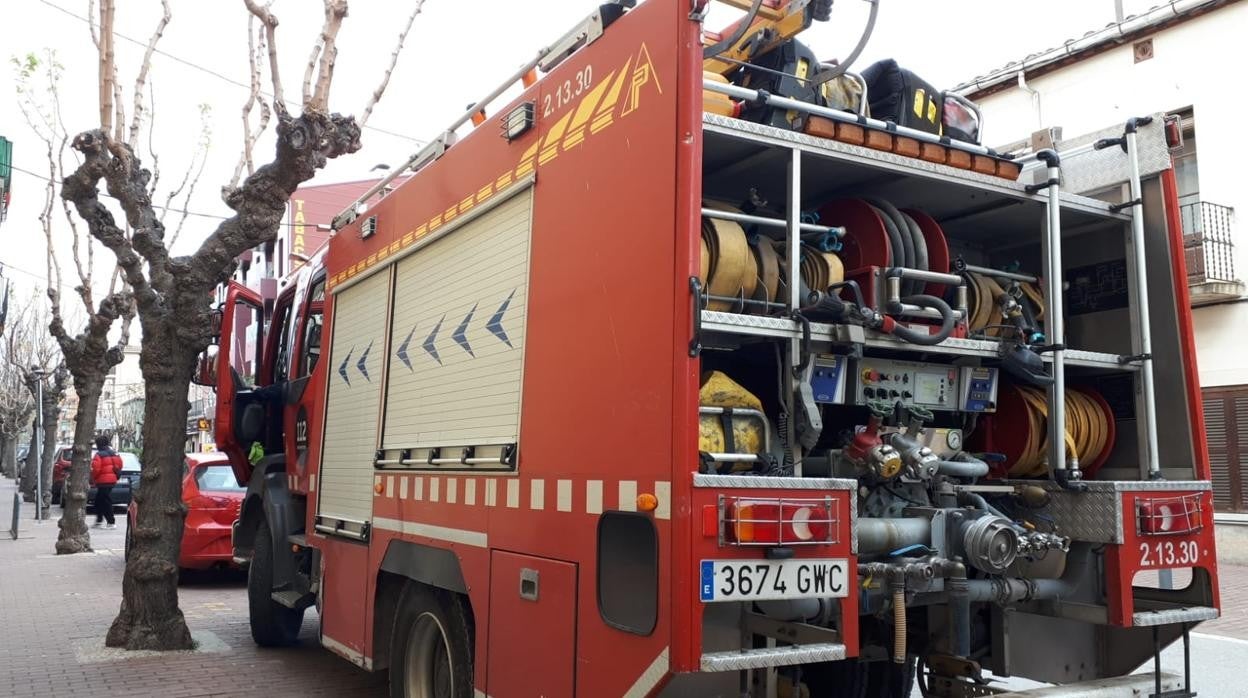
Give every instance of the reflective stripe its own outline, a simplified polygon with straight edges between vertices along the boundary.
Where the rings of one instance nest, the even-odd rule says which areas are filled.
[[[624,698],[642,698],[650,693],[667,673],[669,669],[669,647],[664,647],[657,657],[645,670],[628,691],[624,693]]]
[[[483,548],[487,547],[487,533],[393,519],[378,517],[373,519],[373,527],[379,529],[424,537]]]

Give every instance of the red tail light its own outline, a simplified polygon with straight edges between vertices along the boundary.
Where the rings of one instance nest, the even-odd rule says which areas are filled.
[[[722,529],[725,542],[741,545],[794,545],[828,543],[835,542],[836,523],[829,503],[824,500],[735,499],[724,502],[724,525]]]
[[[1180,535],[1196,532],[1203,528],[1203,509],[1199,493],[1190,495],[1142,498],[1137,500],[1137,520],[1139,532],[1148,535]]]

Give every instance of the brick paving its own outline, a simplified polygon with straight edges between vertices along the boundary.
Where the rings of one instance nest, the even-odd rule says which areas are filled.
[[[19,540],[8,537],[14,488],[12,480],[0,480],[0,696],[156,696],[179,698],[242,696],[385,696],[386,673],[370,674],[323,649],[317,643],[317,619],[314,608],[307,612],[299,646],[282,649],[256,648],[249,634],[244,576],[239,573],[205,573],[188,576],[179,589],[180,604],[193,635],[202,643],[199,651],[140,655],[103,649],[102,639],[119,606],[123,571],[124,517],[119,515],[117,530],[92,530],[94,554],[55,556],[53,547],[57,532],[56,520],[35,523],[32,504],[23,504]]]
[[[317,619],[314,609],[308,611],[297,648],[265,649],[256,647],[249,636],[244,577],[239,573],[206,573],[190,575],[179,588],[180,603],[194,636],[202,643],[196,652],[139,655],[103,650],[102,639],[119,606],[123,569],[124,517],[119,516],[117,530],[91,530],[95,554],[56,557],[53,546],[57,531],[55,519],[36,524],[30,504],[24,504],[20,538],[14,542],[7,535],[15,486],[6,479],[0,482],[0,617],[0,696],[156,696],[179,698],[242,696],[384,696],[386,674],[370,674],[319,647],[316,637]],[[1248,640],[1248,566],[1221,566],[1223,618],[1199,625],[1198,632]]]

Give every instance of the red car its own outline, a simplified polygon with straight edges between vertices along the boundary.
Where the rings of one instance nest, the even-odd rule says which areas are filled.
[[[204,569],[233,565],[232,526],[238,515],[246,490],[238,483],[225,455],[220,453],[192,453],[186,455],[186,465],[181,497],[188,508],[178,564],[182,569]],[[132,529],[137,517],[137,502],[131,501],[128,509],[125,548],[128,557],[132,542]]]

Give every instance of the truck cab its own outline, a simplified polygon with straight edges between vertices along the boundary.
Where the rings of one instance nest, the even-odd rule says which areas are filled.
[[[202,360],[201,382],[213,385],[217,391],[216,436],[217,448],[228,455],[238,481],[248,487],[233,536],[235,560],[253,563],[260,559],[258,587],[270,587],[269,592],[254,592],[253,606],[272,606],[269,616],[280,619],[256,638],[264,644],[284,644],[297,629],[302,610],[313,602],[310,551],[290,555],[290,545],[302,535],[305,526],[308,449],[311,415],[317,414],[314,405],[324,380],[320,363],[326,278],[322,251],[278,283],[277,293],[268,295],[232,281],[223,288],[218,342]],[[261,532],[262,549],[257,553],[257,533]]]

